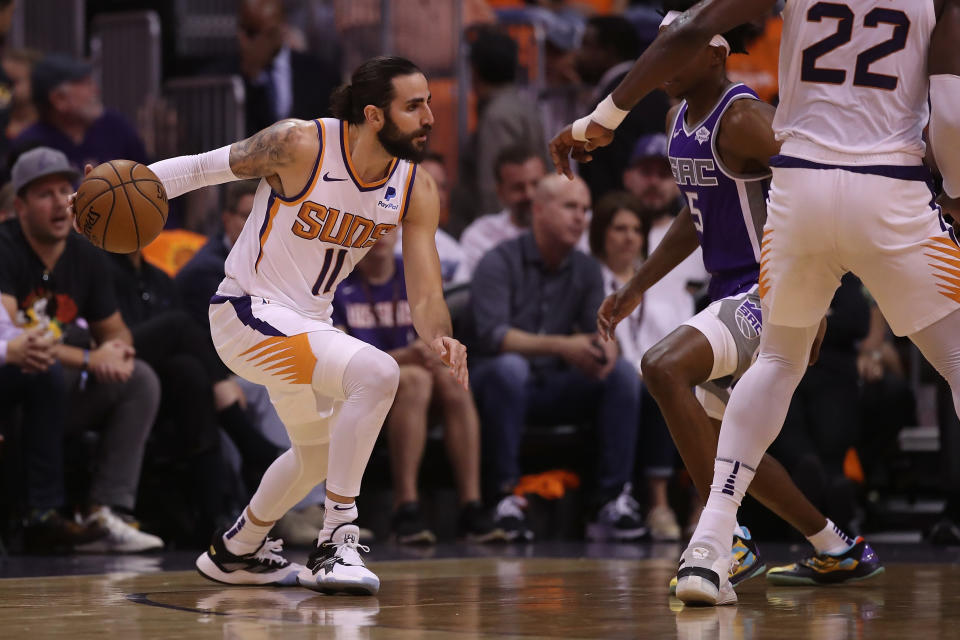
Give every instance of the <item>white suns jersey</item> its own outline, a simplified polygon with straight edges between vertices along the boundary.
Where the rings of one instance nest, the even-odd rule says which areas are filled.
[[[256,193],[251,213],[225,264],[226,277],[218,290],[223,296],[249,295],[291,308],[311,318],[328,321],[332,312],[331,303],[337,284],[346,277],[376,241],[396,228],[406,214],[416,174],[416,165],[394,158],[386,178],[373,183],[364,183],[352,166],[346,122],[325,118],[314,121],[320,141],[320,153],[307,186],[293,198],[284,198],[272,190],[266,180],[262,180]]]
[[[927,61],[931,34],[936,23],[934,0],[846,0],[826,2],[819,0],[787,0],[783,16],[784,22],[779,61],[780,100],[773,123],[777,138],[785,142],[784,154],[793,155],[789,142],[810,142],[836,152],[850,154],[901,154],[923,158],[925,148],[921,134],[929,118]]]

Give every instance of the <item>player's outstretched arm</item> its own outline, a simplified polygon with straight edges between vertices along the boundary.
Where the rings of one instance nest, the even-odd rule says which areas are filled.
[[[614,339],[614,331],[619,322],[631,314],[640,302],[645,291],[655,284],[682,262],[699,246],[699,240],[689,207],[685,206],[674,220],[661,241],[637,271],[628,283],[605,299],[598,310],[598,329],[601,336],[608,340]]]
[[[274,190],[286,196],[297,193],[305,186],[319,150],[319,140],[315,123],[310,121],[287,119],[278,122],[248,138],[227,146],[200,154],[171,158],[153,163],[150,167],[163,183],[169,199],[199,188],[247,178],[266,178]]]
[[[956,45],[960,38],[960,0],[946,0],[931,39],[928,67],[930,78],[930,99],[931,105],[930,128],[930,142],[936,163],[943,177],[944,196],[940,201],[956,220],[960,211],[960,110],[956,109],[960,101],[960,52]]]
[[[441,358],[464,388],[468,387],[467,353],[465,347],[452,336],[452,324],[448,308],[443,297],[441,267],[437,251],[435,238],[439,217],[439,200],[436,183],[426,171],[419,171],[410,196],[409,210],[402,222],[403,228],[402,248],[406,286],[413,324],[420,338]]]
[[[609,97],[600,103],[594,113],[561,130],[550,143],[550,152],[558,172],[571,176],[569,157],[572,150],[576,159],[588,161],[591,149],[611,143],[613,132],[629,111],[644,97],[658,87],[708,43],[712,37],[771,11],[777,0],[703,0],[676,19],[644,52],[624,79]]]

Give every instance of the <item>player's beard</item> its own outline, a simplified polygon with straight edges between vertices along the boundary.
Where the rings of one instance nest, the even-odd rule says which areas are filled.
[[[409,134],[403,134],[390,117],[389,114],[385,114],[385,125],[377,134],[379,142],[389,154],[398,158],[420,164],[426,155],[426,142],[422,148],[415,147],[414,139],[429,135],[432,126],[428,125]]]

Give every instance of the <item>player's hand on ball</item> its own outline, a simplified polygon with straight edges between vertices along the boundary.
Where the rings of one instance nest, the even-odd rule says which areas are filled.
[[[89,368],[100,382],[126,382],[133,373],[135,351],[131,345],[117,339],[106,342],[90,353]]]
[[[71,217],[74,230],[81,234],[82,232],[79,226],[75,209],[74,204],[77,197],[77,192],[73,192],[69,197],[68,202],[68,211]],[[90,163],[84,166],[84,178],[95,168]]]
[[[467,351],[465,346],[457,340],[451,337],[444,336],[436,338],[430,342],[430,347],[434,353],[438,355],[443,363],[449,367],[452,375],[454,376],[464,389],[468,389],[469,381],[469,377],[467,363]]]
[[[609,145],[614,137],[614,132],[592,121],[587,126],[585,134],[587,142],[573,140],[572,125],[565,126],[551,141],[549,146],[551,157],[557,171],[572,180],[573,174],[570,164],[570,157],[579,162],[588,162],[592,160],[590,152],[597,148]]]

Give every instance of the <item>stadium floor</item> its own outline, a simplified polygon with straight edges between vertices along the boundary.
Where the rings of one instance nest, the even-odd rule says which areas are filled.
[[[887,570],[883,576],[856,585],[825,588],[770,587],[759,577],[738,587],[739,606],[716,608],[685,608],[665,590],[680,550],[679,545],[603,545],[568,543],[544,543],[513,548],[445,545],[419,550],[380,544],[368,558],[383,584],[376,597],[325,596],[300,588],[223,587],[203,579],[192,568],[194,553],[178,552],[141,556],[3,557],[0,566],[0,638],[144,639],[149,638],[226,638],[240,640],[270,638],[390,639],[425,638],[643,638],[695,640],[817,639],[960,638],[960,549],[942,549],[921,545],[876,545]],[[762,546],[768,565],[793,559],[805,549],[785,545]],[[303,561],[307,553],[293,551],[290,559]]]

